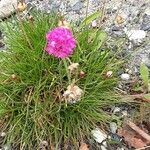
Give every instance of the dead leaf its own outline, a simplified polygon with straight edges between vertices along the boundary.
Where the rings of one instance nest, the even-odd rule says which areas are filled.
[[[81,145],[79,149],[80,150],[89,150],[88,145],[85,143],[81,143]]]
[[[125,142],[129,145],[135,148],[141,148],[146,146],[147,145],[145,141],[144,141],[138,137],[136,137],[136,135],[135,131],[131,131],[126,129],[120,128],[119,130],[118,128],[118,133],[117,134],[121,137],[123,137]]]
[[[135,100],[139,100],[145,102],[150,102],[150,97],[146,97],[148,96],[145,94],[137,94],[133,95],[130,95],[132,99],[133,98]]]
[[[137,126],[135,126],[137,125],[132,122],[128,120],[126,123],[127,125],[135,131],[146,140],[149,142],[150,142],[150,135],[149,135]]]

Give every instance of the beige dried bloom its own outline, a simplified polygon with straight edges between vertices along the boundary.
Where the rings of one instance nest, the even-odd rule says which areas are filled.
[[[17,10],[20,12],[22,12],[27,8],[27,4],[23,2],[19,2],[17,6]]]
[[[59,28],[61,26],[62,26],[66,28],[70,28],[70,26],[68,22],[64,20],[59,20],[58,23]]]
[[[69,72],[72,72],[78,68],[79,64],[77,63],[73,63],[67,68],[71,71]]]
[[[113,76],[113,72],[112,71],[108,71],[106,74],[106,77],[112,77]]]
[[[78,100],[79,102],[83,93],[82,89],[81,89],[77,86],[73,84],[72,84],[68,86],[66,91],[64,92],[63,96],[65,100],[69,103],[76,103]]]

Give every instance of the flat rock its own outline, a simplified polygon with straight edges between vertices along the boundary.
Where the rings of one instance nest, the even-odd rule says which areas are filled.
[[[146,36],[146,32],[143,30],[128,30],[130,31],[125,31],[127,36],[128,36],[128,37],[130,41],[135,40],[139,41],[145,38]]]
[[[17,0],[0,0],[0,19],[10,16],[13,12],[14,13],[17,7]]]

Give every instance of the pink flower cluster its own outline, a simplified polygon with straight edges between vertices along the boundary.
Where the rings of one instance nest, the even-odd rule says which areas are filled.
[[[48,53],[49,54],[59,58],[65,58],[72,54],[73,52],[74,47],[75,49],[76,43],[75,38],[74,38],[72,33],[70,29],[63,27],[58,27],[54,28],[51,32],[50,30],[46,35],[47,43],[46,49],[45,49]]]

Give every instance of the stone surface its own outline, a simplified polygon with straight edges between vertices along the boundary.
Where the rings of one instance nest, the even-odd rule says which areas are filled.
[[[135,40],[139,41],[145,38],[146,36],[146,32],[143,30],[128,30],[130,31],[125,31],[125,32],[127,35],[130,41],[133,41],[131,40],[135,41],[137,41]]]
[[[150,15],[145,14],[143,17],[143,21],[141,25],[141,28],[139,29],[146,31],[150,31]]]
[[[122,74],[120,75],[122,76],[120,76],[122,80],[126,81],[130,79],[130,75],[126,73]]]
[[[0,19],[10,16],[11,14],[15,12],[15,10],[17,7],[17,0],[1,0],[0,3]]]
[[[115,122],[111,122],[110,125],[110,129],[113,134],[115,134],[117,132],[117,128],[118,128],[116,123]]]
[[[95,129],[91,131],[91,132],[93,136],[96,141],[96,142],[100,143],[104,141],[105,139],[106,141],[107,136],[103,131],[98,128]]]

